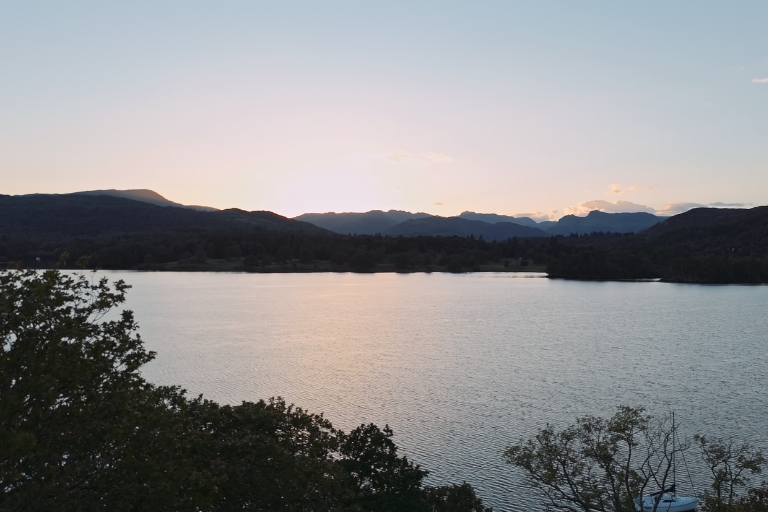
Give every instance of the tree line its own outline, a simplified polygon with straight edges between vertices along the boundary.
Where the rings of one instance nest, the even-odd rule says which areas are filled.
[[[351,235],[296,233],[267,230],[256,227],[248,230],[237,229],[213,231],[172,231],[110,237],[77,238],[63,243],[38,242],[0,235],[0,258],[4,255],[6,260],[19,260],[31,266],[39,257],[44,265],[53,266],[64,253],[68,254],[70,265],[86,256],[92,266],[107,269],[153,268],[174,262],[203,263],[211,259],[239,259],[244,269],[268,271],[282,265],[297,263],[310,266],[316,262],[323,262],[338,270],[373,271],[384,265],[393,266],[399,270],[424,270],[430,268],[457,272],[476,270],[482,265],[493,263],[500,265],[511,261],[545,265],[548,256],[547,239],[512,239],[501,242],[485,240],[481,237],[417,237],[370,235]]]

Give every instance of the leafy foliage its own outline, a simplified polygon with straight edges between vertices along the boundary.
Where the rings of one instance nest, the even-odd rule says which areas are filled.
[[[711,491],[706,493],[704,497],[704,509],[708,511],[719,511],[736,510],[748,500],[738,500],[737,491],[747,485],[750,475],[762,473],[762,465],[765,460],[760,450],[756,450],[748,444],[736,445],[733,440],[711,439],[698,435],[694,438],[699,447],[706,465],[712,476]],[[756,499],[759,495],[759,490],[753,490],[749,496]]]
[[[642,497],[651,483],[665,489],[671,482],[671,459],[673,454],[688,449],[686,444],[672,448],[672,430],[665,420],[657,421],[645,414],[643,409],[623,406],[609,419],[588,416],[578,419],[576,424],[559,431],[549,425],[533,438],[523,443],[509,447],[505,453],[507,462],[525,470],[530,485],[541,493],[549,507],[561,510],[606,511],[634,511],[637,500]]]
[[[581,417],[573,424],[559,431],[549,424],[532,438],[509,447],[505,453],[506,462],[523,470],[528,484],[540,497],[547,509],[573,511],[634,512],[642,497],[656,496],[655,505],[660,511],[661,490],[668,490],[673,484],[674,459],[690,448],[690,441],[676,437],[668,418],[655,419],[640,408],[621,406],[613,416],[607,419],[590,416]],[[746,444],[738,445],[721,439],[709,440],[701,436],[694,436],[712,476],[711,492],[705,493],[699,504],[705,512],[747,512],[768,511],[768,485],[764,483],[761,488],[747,489],[746,495],[739,495],[748,482],[747,475],[760,473],[764,459],[761,452]]]

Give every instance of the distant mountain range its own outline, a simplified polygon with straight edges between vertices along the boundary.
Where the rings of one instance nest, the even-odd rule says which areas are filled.
[[[334,232],[344,234],[375,234],[417,236],[481,236],[488,240],[500,240],[512,237],[545,237],[555,235],[586,234],[594,232],[637,233],[645,230],[665,219],[648,213],[608,213],[593,211],[584,217],[568,215],[556,222],[552,221],[537,222],[529,217],[517,217],[495,214],[464,212],[456,217],[443,217],[420,213],[392,210],[386,212],[375,210],[363,213],[312,213],[300,215],[294,219],[311,223]]]
[[[666,218],[643,212],[631,213],[607,213],[595,210],[584,217],[580,217],[573,215],[567,215],[561,218],[557,223],[546,230],[551,235],[569,235],[573,233],[586,234],[597,232],[630,233],[639,233],[664,220]]]
[[[363,213],[309,213],[298,216],[295,220],[308,222],[333,232],[343,234],[372,234],[383,233],[394,226],[407,220],[431,217],[425,213],[413,213],[396,210],[382,211],[378,209]]]
[[[363,213],[307,213],[291,219],[267,211],[249,212],[237,209],[218,210],[210,207],[184,205],[171,201],[150,189],[130,190],[98,190],[64,194],[35,194],[19,196],[0,196],[0,233],[30,236],[92,236],[174,229],[201,229],[205,230],[255,227],[280,231],[304,231],[308,233],[379,234],[394,236],[469,236],[482,237],[487,241],[517,238],[548,237],[553,235],[588,234],[593,232],[640,233],[665,219],[646,213],[623,213],[611,214],[594,211],[583,217],[568,215],[555,222],[537,222],[530,218],[468,212],[455,217],[445,217],[395,210],[384,211],[376,210]]]
[[[68,194],[37,194],[17,196],[0,195],[0,235],[22,236],[33,239],[68,239],[73,237],[88,236],[92,237],[174,230],[202,230],[251,229],[255,228],[282,231],[303,231],[309,233],[327,233],[329,232],[312,224],[284,217],[268,211],[257,211],[249,212],[237,209],[199,211],[195,208],[172,205],[162,206],[156,204],[157,199],[151,196],[140,199],[121,197],[116,194],[99,194],[89,192]]]
[[[481,221],[493,224],[501,222],[510,222],[526,226],[545,230],[558,223],[554,221],[546,221],[538,222],[528,217],[518,217],[495,214],[487,214],[465,211],[458,216],[465,219]]]

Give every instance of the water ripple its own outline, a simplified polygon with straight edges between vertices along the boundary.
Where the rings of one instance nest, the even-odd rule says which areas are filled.
[[[601,283],[512,278],[508,275],[283,274],[277,275],[178,273],[115,273],[134,286],[127,305],[136,312],[147,347],[158,352],[158,358],[145,369],[146,378],[161,384],[180,384],[194,395],[201,393],[214,400],[231,404],[279,395],[314,412],[322,412],[337,426],[348,429],[365,422],[391,425],[404,453],[430,471],[429,483],[470,481],[488,504],[501,511],[519,511],[537,508],[517,473],[502,462],[503,449],[550,422],[561,426],[584,414],[610,414],[617,404],[644,405],[657,414],[676,409],[683,433],[726,434],[768,449],[767,379],[768,287],[716,287],[645,283]],[[697,485],[702,486],[702,467],[692,464]]]

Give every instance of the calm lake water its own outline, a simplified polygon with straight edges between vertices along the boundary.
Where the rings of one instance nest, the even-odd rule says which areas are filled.
[[[584,414],[610,415],[618,404],[643,405],[659,415],[675,409],[682,436],[697,433],[731,436],[768,449],[768,286],[704,286],[657,283],[577,282],[514,274],[249,274],[108,272],[132,284],[127,307],[135,311],[147,347],[158,352],[157,360],[145,367],[144,376],[157,384],[180,384],[191,393],[228,403],[280,396],[313,412],[323,412],[336,426],[348,430],[364,422],[390,425],[403,452],[430,471],[429,483],[470,482],[493,509],[513,511],[535,509],[516,472],[502,461],[503,448],[550,422],[562,427]],[[699,458],[692,448],[688,462]]]

